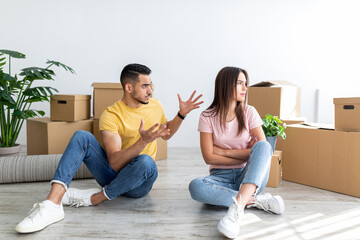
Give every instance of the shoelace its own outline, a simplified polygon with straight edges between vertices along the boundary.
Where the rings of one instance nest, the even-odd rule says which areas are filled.
[[[32,209],[30,210],[28,214],[28,218],[32,218],[40,211],[41,207],[40,203],[35,203],[37,204],[34,204]]]
[[[233,210],[235,210],[233,214],[230,215],[229,219],[234,222],[236,222],[236,221],[239,217],[239,209],[241,208],[237,201],[235,197],[232,197],[233,200],[236,207],[237,208]],[[240,202],[241,200],[241,195],[240,197]]]
[[[256,205],[260,207],[265,211],[271,214],[273,214],[270,210],[269,212],[270,207],[268,206],[270,205],[268,201],[270,198],[266,195],[262,196],[258,196],[258,198],[255,198],[255,201]]]
[[[69,201],[72,202],[74,202],[69,206],[72,207],[80,207],[85,205],[85,199],[83,198],[81,198],[74,196],[70,197],[69,196]]]

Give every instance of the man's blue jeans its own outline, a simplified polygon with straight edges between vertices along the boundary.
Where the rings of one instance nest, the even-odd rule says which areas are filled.
[[[99,184],[104,189],[104,193],[108,199],[112,199],[118,196],[123,195],[130,197],[141,197],[149,193],[157,177],[157,167],[153,159],[148,155],[144,154],[138,156],[118,172],[114,171],[111,167],[107,158],[106,152],[104,150],[91,133],[81,130],[74,133],[60,161],[52,181],[53,182],[61,183],[67,190],[74,175],[83,161],[96,180]]]
[[[247,164],[245,168],[231,169],[212,169],[209,176],[196,178],[189,185],[189,190],[192,198],[197,201],[208,204],[229,207],[233,202],[233,197],[236,197],[240,188],[241,184],[250,183],[254,184],[258,187],[256,193],[260,193],[266,186],[269,176],[272,151],[270,144],[266,141],[259,141],[252,148]]]

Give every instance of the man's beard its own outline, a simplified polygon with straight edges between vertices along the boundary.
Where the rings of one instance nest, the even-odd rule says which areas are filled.
[[[143,102],[145,101],[140,100],[137,98],[133,96],[134,99],[138,102],[145,105],[149,103],[149,101],[147,102]],[[148,96],[150,96],[149,94]]]

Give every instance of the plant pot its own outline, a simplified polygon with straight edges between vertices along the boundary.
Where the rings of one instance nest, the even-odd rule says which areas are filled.
[[[266,139],[270,144],[272,148],[272,154],[274,151],[276,146],[277,136],[273,136],[271,137],[266,137]]]
[[[21,147],[20,144],[16,144],[12,147],[0,147],[0,156],[12,155],[17,154],[21,151]]]

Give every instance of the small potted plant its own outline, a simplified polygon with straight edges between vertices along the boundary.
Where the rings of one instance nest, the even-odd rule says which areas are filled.
[[[272,149],[272,151],[274,151],[276,144],[277,136],[279,135],[284,139],[286,139],[286,135],[284,131],[285,127],[286,129],[286,124],[281,121],[277,116],[273,116],[269,114],[265,114],[265,118],[262,119],[263,123],[262,127],[267,140],[271,145]]]
[[[0,120],[1,126],[0,149],[0,153],[7,154],[15,153],[21,150],[16,141],[25,120],[31,117],[44,116],[45,112],[40,110],[31,109],[31,103],[49,101],[54,92],[58,92],[57,89],[47,86],[33,86],[34,81],[39,80],[54,80],[55,72],[49,68],[53,66],[61,67],[70,72],[75,73],[73,69],[59,62],[49,60],[45,63],[48,65],[44,68],[36,67],[30,67],[22,69],[19,74],[11,74],[11,63],[12,58],[20,59],[25,58],[25,54],[19,52],[7,50],[0,50]],[[7,67],[8,71],[5,71],[5,67],[7,62]],[[8,55],[8,62],[6,61]]]

